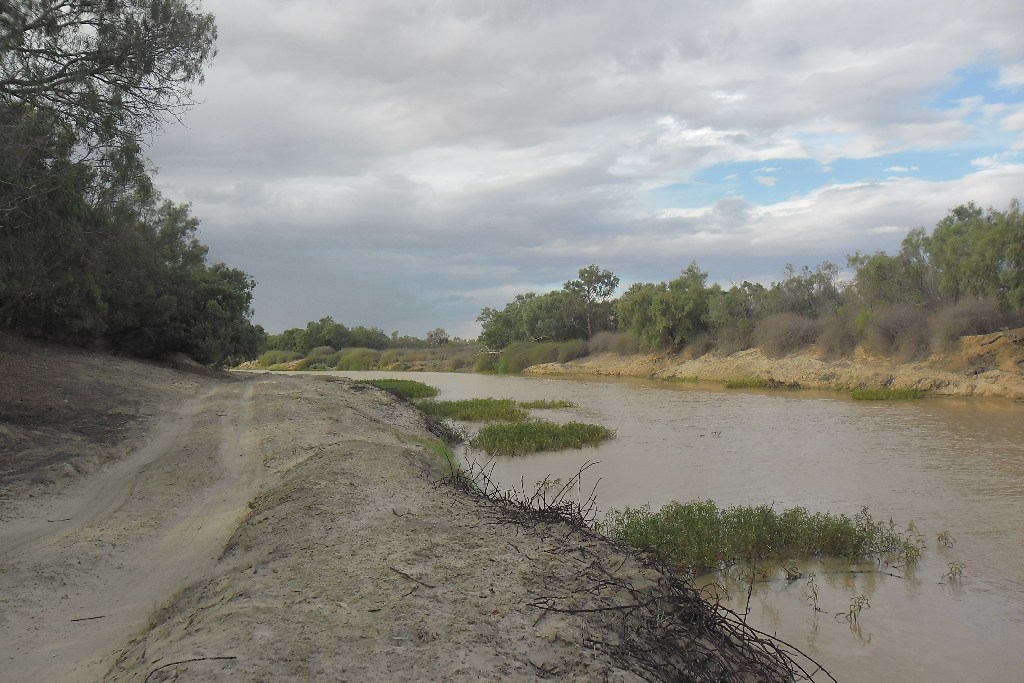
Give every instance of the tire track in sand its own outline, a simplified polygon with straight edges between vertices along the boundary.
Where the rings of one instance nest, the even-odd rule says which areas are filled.
[[[257,452],[254,431],[254,382],[221,384],[189,400],[160,421],[140,449],[73,493],[21,511],[22,517],[3,524],[0,535],[0,681],[55,680],[96,680],[104,674],[103,658],[143,626],[150,612],[189,582],[209,572],[227,539],[243,518],[258,483],[261,458]]]

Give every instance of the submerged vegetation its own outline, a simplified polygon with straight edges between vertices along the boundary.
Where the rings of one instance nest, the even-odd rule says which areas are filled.
[[[602,442],[614,437],[615,432],[601,425],[582,423],[573,421],[565,424],[557,424],[545,421],[523,422],[487,425],[468,443],[471,448],[482,450],[491,455],[506,456],[517,456],[535,452],[564,450],[571,448],[579,449],[585,446],[597,446]]]
[[[725,569],[741,563],[755,564],[766,561],[781,562],[816,556],[830,556],[858,560],[887,557],[902,565],[913,566],[920,557],[923,543],[912,527],[902,532],[891,520],[887,524],[874,519],[865,507],[853,517],[823,513],[810,514],[805,508],[797,507],[778,512],[768,505],[719,508],[714,502],[698,500],[686,503],[672,502],[655,513],[647,506],[610,511],[597,526],[600,532],[652,553],[660,560],[696,575]]]

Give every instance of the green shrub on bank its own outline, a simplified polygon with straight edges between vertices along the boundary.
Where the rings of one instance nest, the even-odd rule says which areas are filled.
[[[363,371],[377,368],[379,363],[381,352],[370,348],[352,348],[338,351],[335,369],[343,371]]]
[[[769,385],[769,381],[763,378],[755,377],[745,377],[743,378],[728,379],[724,383],[725,388],[767,388]]]
[[[418,381],[403,379],[368,379],[366,380],[357,380],[357,383],[368,384],[389,392],[395,395],[409,400],[431,398],[438,394],[438,390],[434,387]]]
[[[511,344],[499,353],[486,353],[479,356],[475,369],[479,372],[495,372],[499,374],[516,374],[530,366],[555,362],[562,363],[589,355],[588,342],[581,340],[571,340],[564,342],[522,342]]]
[[[453,401],[438,401],[424,400],[417,403],[418,408],[432,417],[470,422],[499,421],[520,421],[528,419],[528,413],[511,399],[506,399],[484,398],[486,399],[469,399]]]
[[[888,400],[911,399],[918,399],[924,397],[924,392],[918,389],[910,388],[864,388],[852,390],[852,398],[859,400]]]
[[[469,443],[470,447],[482,450],[491,455],[513,456],[542,451],[555,451],[588,446],[595,446],[606,440],[614,437],[615,432],[601,425],[573,422],[561,425],[544,421],[531,421],[514,423],[486,425]]]
[[[271,366],[294,361],[303,358],[302,354],[296,352],[290,351],[271,350],[264,353],[260,356],[257,362],[260,367],[267,368]]]
[[[854,517],[824,513],[812,514],[800,506],[778,513],[769,505],[718,508],[714,502],[698,500],[685,503],[673,502],[653,513],[649,506],[611,510],[597,526],[600,532],[652,553],[661,560],[696,575],[725,569],[740,563],[781,562],[816,556],[828,556],[859,560],[895,555],[903,565],[913,565],[919,560],[922,544],[912,527],[903,533],[891,521],[887,524],[874,520],[865,507]]]

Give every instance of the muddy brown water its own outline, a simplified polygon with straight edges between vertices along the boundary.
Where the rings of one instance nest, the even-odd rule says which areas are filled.
[[[600,423],[617,430],[617,438],[599,447],[493,461],[494,478],[508,486],[531,485],[547,476],[570,478],[586,462],[599,461],[584,474],[583,496],[595,483],[599,510],[649,504],[655,509],[672,500],[713,499],[719,506],[773,504],[777,510],[800,505],[814,512],[854,514],[866,505],[874,517],[917,526],[927,545],[921,562],[911,572],[813,559],[799,564],[803,577],[790,583],[781,575],[755,583],[748,599],[747,586],[710,576],[724,584],[728,607],[748,613],[747,622],[792,644],[822,663],[839,681],[1024,681],[1024,404],[1008,400],[934,399],[900,402],[859,402],[828,392],[725,390],[713,385],[623,379],[535,378],[437,373],[338,373],[353,377],[403,377],[428,383],[440,389],[439,400],[501,396],[518,400],[569,399],[578,409],[534,411],[552,421],[582,420]],[[854,624],[841,616],[858,595],[869,601]],[[958,582],[947,577],[951,563],[962,563],[963,575]],[[937,542],[943,531],[955,539],[950,549]],[[818,612],[812,608],[812,587],[817,589]]]

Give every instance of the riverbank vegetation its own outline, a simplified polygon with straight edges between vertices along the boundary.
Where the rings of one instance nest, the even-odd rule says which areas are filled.
[[[918,399],[924,397],[924,392],[913,388],[862,388],[858,389],[854,389],[851,394],[853,399],[860,400],[887,400]]]
[[[813,346],[823,361],[851,357],[859,346],[869,354],[906,362],[954,348],[961,335],[983,334],[1024,323],[1024,220],[1018,200],[1012,200],[1007,210],[983,209],[971,203],[955,207],[929,234],[921,227],[909,232],[896,255],[855,253],[846,258],[853,278],[841,279],[839,266],[829,262],[799,270],[787,264],[782,279],[769,285],[745,282],[727,288],[707,283],[708,275],[694,261],[670,282],[633,284],[617,298],[611,298],[620,280],[609,271],[590,265],[556,292],[519,294],[501,310],[485,307],[478,318],[483,328],[479,341],[492,353],[480,357],[476,370],[513,373],[534,364],[569,360],[595,353],[669,352],[696,357],[711,352],[727,355],[756,346],[769,357],[779,357]]]
[[[215,52],[216,30],[214,19],[187,2],[135,3],[114,0],[102,3],[5,3],[0,24],[0,212],[0,328],[35,337],[145,357],[181,351],[206,364],[221,364],[255,355],[263,344],[264,330],[251,323],[253,278],[241,270],[208,260],[208,248],[197,240],[198,220],[187,206],[164,198],[155,186],[141,146],[167,119],[179,119],[191,104],[191,85],[203,80],[203,71]]]
[[[434,387],[418,381],[403,379],[368,379],[364,380],[356,380],[356,383],[363,384],[369,384],[407,400],[431,398],[438,394],[438,390]]]
[[[417,403],[417,407],[428,415],[435,418],[471,422],[503,421],[514,422],[525,420],[529,417],[528,412],[511,399],[481,398],[483,399],[467,399],[451,401],[441,401],[425,400]]]
[[[519,456],[536,452],[565,450],[571,448],[578,449],[588,446],[596,446],[604,441],[614,437],[615,432],[601,425],[575,422],[560,424],[534,420],[534,421],[485,425],[468,443],[471,448],[482,450],[490,455],[505,456]]]
[[[780,564],[809,557],[828,556],[858,561],[869,559],[887,559],[893,564],[910,567],[920,559],[923,543],[913,529],[901,530],[892,521],[885,523],[874,519],[865,507],[853,517],[823,513],[812,514],[800,506],[778,512],[768,505],[720,508],[712,501],[699,500],[686,503],[672,502],[655,513],[649,506],[610,511],[597,527],[600,532],[653,554],[662,561],[695,575],[723,570],[738,564],[755,565],[765,562]]]

